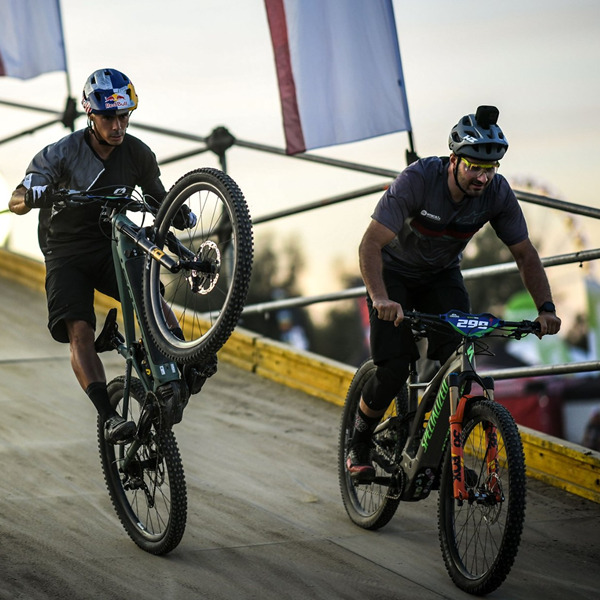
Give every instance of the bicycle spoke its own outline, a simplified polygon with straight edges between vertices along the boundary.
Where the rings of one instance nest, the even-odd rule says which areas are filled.
[[[251,223],[245,199],[236,184],[226,175],[214,169],[200,169],[183,176],[171,189],[162,204],[155,221],[157,246],[176,262],[183,259],[177,272],[172,272],[155,260],[151,260],[144,272],[144,318],[149,332],[156,344],[167,357],[178,362],[201,362],[216,353],[226,341],[236,325],[244,305],[250,279],[253,249]],[[182,231],[178,227],[178,216],[184,207],[198,218],[192,226]],[[184,334],[184,340],[174,334],[169,325],[169,319],[164,310],[164,302],[176,317]]]

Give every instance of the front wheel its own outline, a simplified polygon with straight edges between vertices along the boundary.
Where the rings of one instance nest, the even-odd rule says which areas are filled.
[[[174,184],[162,203],[155,220],[155,243],[159,251],[148,263],[144,273],[143,297],[144,303],[144,319],[150,334],[158,347],[169,359],[181,363],[198,363],[211,358],[228,339],[236,325],[245,304],[251,274],[253,247],[251,220],[243,194],[231,177],[216,169],[206,168],[189,172]],[[162,253],[179,262],[182,268],[174,274],[156,259]],[[192,211],[197,219],[195,223],[188,221],[185,228],[181,230],[183,214]],[[185,337],[184,341],[173,331],[174,317],[178,320]]]
[[[187,497],[186,486],[180,454],[172,430],[164,430],[153,421],[141,440],[118,446],[107,443],[104,438],[103,423],[98,420],[98,441],[103,472],[111,500],[121,522],[131,539],[143,550],[156,555],[163,555],[174,549],[179,543],[185,531],[187,512]],[[132,377],[128,419],[139,423],[140,412],[148,409],[144,405],[146,394],[140,381]],[[111,404],[120,411],[124,395],[125,377],[118,377],[108,384],[108,391]],[[134,443],[138,447],[126,468],[122,467],[125,456],[130,452]]]
[[[397,486],[398,480],[390,473],[396,469],[401,449],[401,440],[397,437],[395,427],[398,421],[398,411],[404,412],[406,403],[406,392],[404,388],[381,421],[389,426],[380,426],[373,437],[376,478],[372,483],[356,484],[346,469],[346,461],[353,432],[356,412],[364,388],[369,379],[374,376],[376,368],[372,360],[367,360],[356,372],[348,391],[341,419],[338,448],[338,477],[343,503],[348,515],[353,522],[363,528],[372,530],[380,528],[387,524],[395,513],[400,501],[400,491]]]
[[[463,437],[464,467],[468,498],[461,503],[454,498],[452,465],[449,447],[446,453],[440,486],[438,511],[440,543],[447,571],[456,585],[467,592],[479,595],[490,593],[502,583],[510,571],[518,550],[524,521],[526,486],[524,454],[518,429],[510,413],[502,406],[489,400],[478,398],[470,401],[465,410],[463,422]]]

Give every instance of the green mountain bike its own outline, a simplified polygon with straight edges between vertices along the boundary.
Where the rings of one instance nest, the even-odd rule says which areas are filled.
[[[116,349],[125,360],[125,373],[108,383],[109,398],[119,413],[136,423],[136,437],[121,446],[105,442],[102,422],[98,421],[98,441],[103,472],[110,496],[119,519],[132,540],[145,551],[159,555],[168,553],[178,545],[185,530],[187,514],[187,492],[182,462],[172,426],[180,421],[191,392],[182,373],[187,365],[197,369],[199,376],[209,377],[215,369],[215,355],[232,333],[244,306],[250,279],[253,253],[251,220],[243,194],[233,180],[221,171],[207,168],[190,172],[176,182],[157,210],[133,190],[122,188],[94,192],[62,190],[55,193],[54,204],[72,207],[83,207],[98,203],[103,207],[102,218],[110,223],[114,263],[118,281],[124,327],[122,334],[116,325],[116,310],[110,313],[100,336],[106,349]],[[197,216],[194,226],[181,229],[182,213],[189,210]],[[184,338],[176,332],[178,323]]]

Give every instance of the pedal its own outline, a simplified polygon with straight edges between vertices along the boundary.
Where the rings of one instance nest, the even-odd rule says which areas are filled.
[[[183,376],[190,394],[190,395],[194,395],[200,392],[206,380],[217,372],[218,364],[218,360],[216,354],[210,357],[206,362],[192,365],[187,364],[183,366]]]
[[[125,341],[123,337],[118,330],[118,325],[116,321],[117,313],[117,308],[111,308],[106,317],[103,327],[94,344],[96,352],[99,353],[116,349],[119,345]]]

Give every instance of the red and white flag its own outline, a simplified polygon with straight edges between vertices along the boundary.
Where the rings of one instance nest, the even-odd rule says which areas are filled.
[[[267,14],[273,46],[282,108],[287,154],[293,154],[315,148],[356,141],[398,131],[410,131],[411,128],[392,0],[265,0]]]
[[[29,79],[44,73],[54,71],[66,71],[66,61],[59,0],[0,0],[0,75],[24,79]]]

